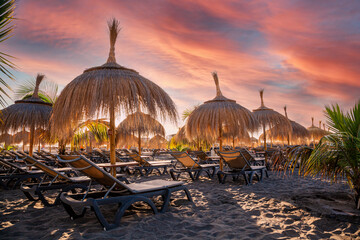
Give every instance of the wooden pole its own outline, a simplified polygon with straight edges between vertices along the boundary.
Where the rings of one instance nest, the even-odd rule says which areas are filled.
[[[41,149],[41,141],[39,137],[38,150],[39,153]]]
[[[266,154],[267,149],[266,138],[265,123],[263,123],[263,131],[264,145],[264,150],[265,154],[264,152],[265,157],[265,161],[267,165],[267,152]]]
[[[32,156],[33,156],[33,151],[34,137],[35,127],[33,123],[30,128],[29,145],[30,143],[29,150],[29,155]]]
[[[139,128],[138,133],[138,151],[140,157],[141,155],[141,132]]]
[[[222,126],[220,121],[219,130],[219,151],[222,151],[223,150],[222,143]],[[222,172],[223,168],[223,161],[221,157],[220,159],[220,169]]]
[[[110,105],[110,129],[109,133],[110,137],[110,160],[111,164],[116,164],[115,145],[115,112],[114,103],[113,101]],[[112,169],[111,167],[111,172],[114,177],[116,177],[116,169],[114,166]]]

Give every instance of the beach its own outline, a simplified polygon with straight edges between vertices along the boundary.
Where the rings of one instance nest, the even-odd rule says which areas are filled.
[[[187,201],[184,194],[179,192],[173,195],[173,199],[167,212],[154,215],[145,205],[138,204],[128,211],[122,219],[120,227],[104,232],[91,210],[83,218],[71,220],[62,206],[45,207],[39,202],[34,203],[27,200],[20,190],[1,190],[0,205],[1,222],[0,229],[0,239],[7,239],[148,239],[318,239],[360,239],[360,211],[355,210],[353,201],[348,197],[351,192],[345,183],[338,183],[334,184],[318,179],[299,177],[296,173],[292,176],[286,176],[281,172],[270,172],[270,176],[262,181],[247,186],[242,181],[234,182],[229,180],[224,184],[219,184],[216,178],[211,180],[202,176],[198,181],[192,182],[185,175],[181,178],[189,189],[193,198],[193,203]],[[131,176],[130,181],[141,181],[160,178],[170,180],[169,175],[161,176],[154,175],[147,177]],[[116,207],[106,208],[107,215],[111,216],[116,211]]]

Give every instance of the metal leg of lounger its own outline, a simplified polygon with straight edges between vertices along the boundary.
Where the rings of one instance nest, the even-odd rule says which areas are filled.
[[[142,196],[130,196],[118,202],[121,203],[121,204],[115,216],[115,220],[113,224],[109,224],[100,210],[96,200],[93,201],[92,207],[98,220],[103,227],[105,231],[108,230],[118,227],[120,224],[121,219],[125,212],[133,203],[141,201],[144,202],[150,206],[154,214],[158,212],[155,205],[149,198]]]
[[[248,173],[244,172],[242,174],[246,183],[246,185],[249,185],[249,180],[247,176],[247,174]]]
[[[170,171],[170,174],[173,180],[177,181],[180,175],[180,172],[176,177],[174,171],[172,168]]]
[[[252,180],[255,173],[255,171],[251,171],[249,177],[249,184],[252,184]]]

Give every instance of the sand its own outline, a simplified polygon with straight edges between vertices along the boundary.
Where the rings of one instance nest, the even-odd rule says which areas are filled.
[[[103,231],[94,214],[89,212],[81,219],[71,220],[62,206],[50,207],[43,207],[41,203],[28,201],[19,189],[15,190],[1,190],[0,203],[0,239],[152,239],[321,239],[360,239],[360,212],[354,209],[353,203],[349,197],[350,191],[345,183],[332,184],[318,179],[306,178],[301,178],[296,175],[285,178],[282,174],[270,173],[270,177],[262,182],[247,186],[242,182],[235,182],[229,181],[225,184],[219,184],[216,179],[211,180],[205,177],[196,182],[188,181],[184,174],[184,180],[192,195],[194,203],[189,203],[181,192],[176,194],[169,210],[165,213],[154,215],[144,206],[140,204],[131,209],[123,219],[120,227],[109,231]],[[168,175],[144,177],[141,179],[171,179]],[[116,208],[107,208],[108,215],[113,214]],[[132,177],[132,181],[139,181],[139,177]]]

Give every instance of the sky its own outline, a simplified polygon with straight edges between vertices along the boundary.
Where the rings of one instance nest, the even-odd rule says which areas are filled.
[[[168,93],[178,107],[179,116],[186,109],[215,97],[215,86],[210,72],[217,71],[223,95],[252,110],[260,106],[259,90],[263,88],[265,105],[281,113],[286,104],[289,118],[307,127],[311,125],[311,117],[315,117],[316,124],[320,120],[325,121],[323,110],[325,105],[337,103],[345,109],[353,106],[360,98],[360,1],[310,0],[279,0],[275,1],[257,0],[224,0],[220,1],[204,0],[152,0],[104,0],[100,1],[90,0],[18,0],[16,8],[16,27],[12,38],[0,44],[0,50],[17,58],[12,61],[18,66],[18,71],[14,73],[16,82],[10,84],[14,88],[25,80],[33,78],[38,73],[44,73],[49,81],[57,82],[61,89],[88,68],[101,65],[106,62],[109,50],[109,42],[107,22],[113,16],[120,21],[121,29],[116,46],[116,59],[119,64],[135,70],[161,87]],[[166,134],[173,134],[184,124],[180,118],[177,126],[165,122]]]

